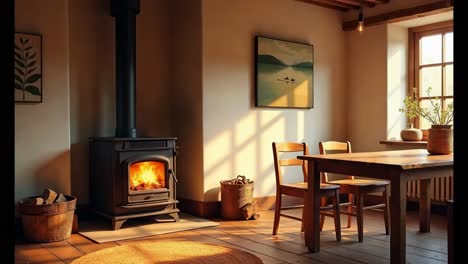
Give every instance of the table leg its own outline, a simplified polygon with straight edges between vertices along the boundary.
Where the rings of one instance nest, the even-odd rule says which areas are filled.
[[[391,246],[390,259],[392,264],[397,263],[406,263],[406,181],[399,176],[401,175],[394,175],[398,177],[392,177],[391,184],[391,199],[390,203],[391,215],[390,242]]]
[[[431,205],[430,195],[431,185],[431,179],[423,179],[425,180],[420,180],[420,191],[419,210],[420,232],[430,232],[430,227]]]
[[[306,193],[303,210],[305,210],[305,229],[304,227],[305,244],[308,248],[310,252],[320,252],[320,220],[319,222],[320,214],[320,173],[317,168],[315,161],[308,161],[308,189]]]

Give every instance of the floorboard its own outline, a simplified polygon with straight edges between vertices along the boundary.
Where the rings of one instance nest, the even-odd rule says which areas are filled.
[[[78,234],[72,234],[70,238],[63,241],[48,243],[27,243],[18,237],[15,248],[15,263],[68,263],[81,256],[105,248],[147,241],[191,241],[223,245],[243,250],[256,255],[266,264],[299,263],[341,263],[346,264],[369,263],[389,263],[390,236],[385,235],[382,212],[374,211],[366,211],[364,219],[364,240],[361,244],[357,240],[357,226],[354,218],[351,228],[345,228],[346,216],[342,216],[342,242],[336,242],[333,222],[332,218],[327,218],[321,235],[321,252],[311,254],[304,245],[304,234],[300,231],[301,223],[295,220],[282,217],[280,221],[278,235],[272,236],[273,217],[274,211],[260,211],[261,216],[258,220],[238,221],[228,221],[220,219],[209,219],[219,222],[219,226],[134,239],[98,244]],[[415,263],[434,264],[447,263],[447,238],[446,231],[447,221],[445,216],[433,215],[431,219],[431,233],[419,233],[418,212],[410,211],[407,215],[407,257],[408,263]],[[302,211],[298,210],[289,211],[293,214],[300,216]]]

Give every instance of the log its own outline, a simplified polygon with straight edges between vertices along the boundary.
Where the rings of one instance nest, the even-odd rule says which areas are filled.
[[[44,204],[52,204],[55,200],[57,196],[57,193],[54,191],[50,189],[45,189],[43,192],[42,197],[45,201],[44,200]]]
[[[56,203],[65,202],[68,200],[66,198],[61,192],[57,197],[54,202]]]
[[[44,203],[44,199],[41,197],[32,197],[34,198],[26,199],[24,201],[25,204],[42,205]]]
[[[258,207],[255,201],[250,202],[252,203],[248,203],[241,208],[241,212],[243,217],[247,220],[253,216],[254,215],[255,215],[258,210]]]
[[[252,220],[256,220],[260,218],[260,214],[258,213],[254,214],[250,219]]]

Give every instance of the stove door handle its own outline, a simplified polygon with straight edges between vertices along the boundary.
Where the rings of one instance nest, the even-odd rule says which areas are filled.
[[[169,169],[169,172],[173,177],[176,183],[178,182],[178,180],[175,174],[172,170],[173,169]]]

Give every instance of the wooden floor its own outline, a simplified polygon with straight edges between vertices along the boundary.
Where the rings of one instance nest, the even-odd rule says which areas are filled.
[[[321,234],[321,249],[320,253],[310,254],[304,244],[303,233],[300,232],[300,222],[282,217],[280,221],[278,236],[271,236],[273,221],[273,211],[263,211],[259,220],[239,221],[224,221],[220,219],[210,219],[221,223],[220,226],[129,240],[97,244],[78,234],[74,234],[68,239],[60,242],[31,244],[22,242],[20,238],[16,241],[15,254],[16,263],[68,263],[81,256],[100,249],[144,241],[159,240],[196,241],[224,245],[250,252],[261,258],[265,264],[276,263],[389,263],[389,241],[390,237],[384,234],[384,225],[382,212],[366,211],[364,221],[364,243],[357,243],[356,221],[354,217],[352,229],[342,228],[342,242],[335,242],[333,219],[327,217],[323,232]],[[421,263],[426,264],[447,262],[446,216],[432,215],[431,233],[418,233],[417,211],[409,211],[407,219],[407,263]],[[346,218],[342,215],[342,227],[346,222]],[[295,215],[300,215],[300,211],[295,211]]]

